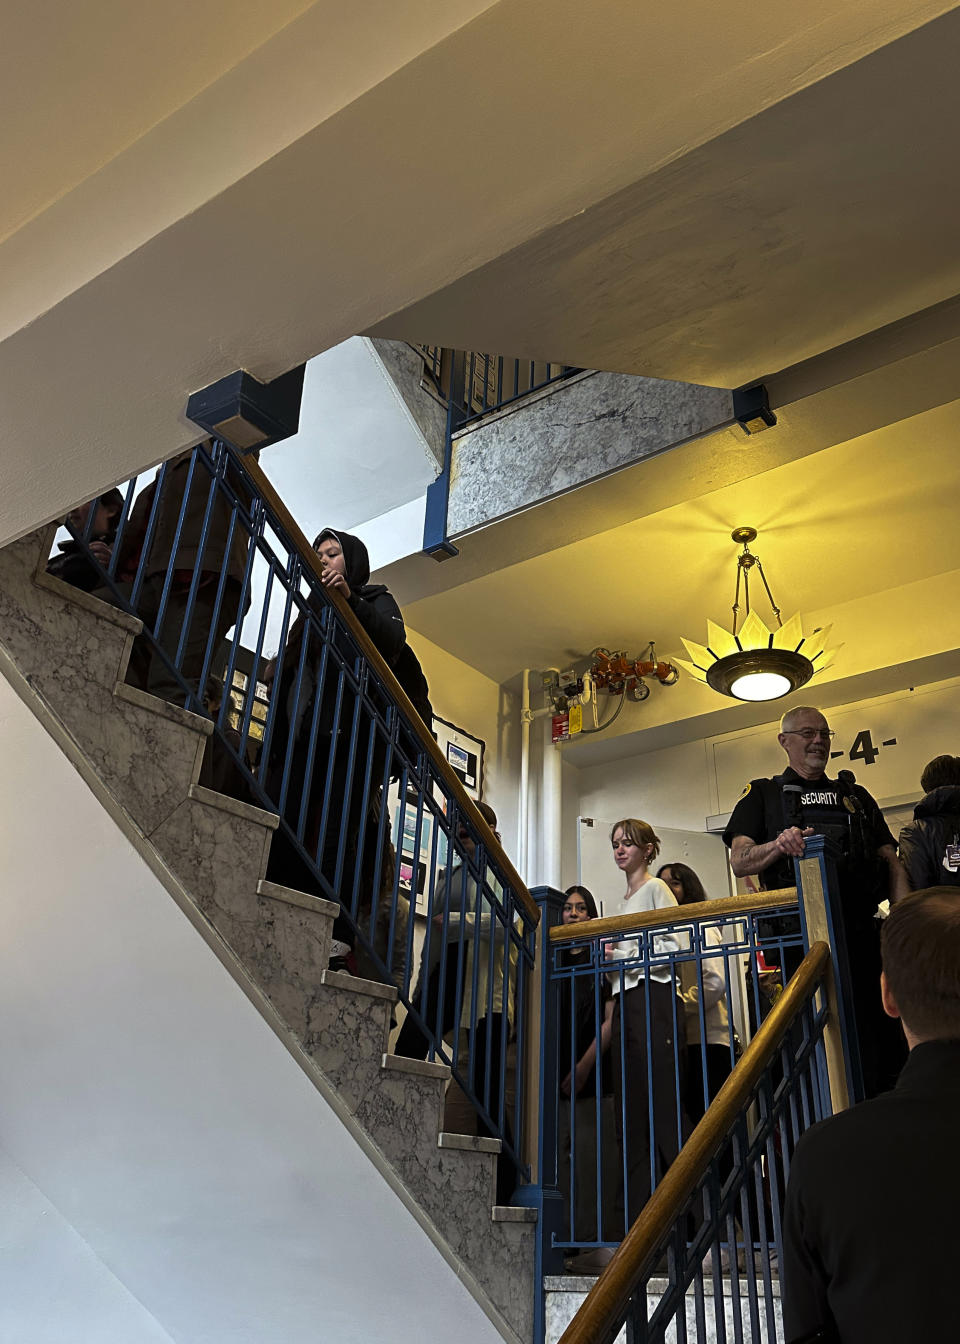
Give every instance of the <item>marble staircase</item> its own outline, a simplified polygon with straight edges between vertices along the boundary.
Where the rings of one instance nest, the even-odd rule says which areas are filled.
[[[125,685],[124,674],[139,621],[45,574],[54,528],[43,528],[0,551],[0,646],[39,704],[56,720],[126,818],[139,846],[148,847],[188,902],[187,914],[231,972],[318,1089],[318,1106],[334,1095],[339,1117],[404,1200],[504,1337],[512,1342],[532,1339],[534,1293],[534,1211],[493,1206],[497,1141],[442,1132],[447,1066],[396,1058],[386,1053],[396,989],[326,969],[335,905],[263,880],[276,816],[197,784],[211,722]]]

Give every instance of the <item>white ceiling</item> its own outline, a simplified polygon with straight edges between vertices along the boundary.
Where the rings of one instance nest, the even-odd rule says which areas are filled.
[[[49,2],[12,11],[3,46],[14,76],[0,86],[11,192],[7,229],[25,221],[0,244],[0,444],[5,470],[0,540],[9,539],[192,440],[182,412],[188,393],[241,366],[267,378],[419,302],[538,237],[565,265],[516,290],[511,322],[534,332],[552,356],[566,308],[590,334],[592,366],[628,367],[613,348],[632,322],[637,283],[648,290],[646,308],[657,323],[682,324],[691,367],[710,346],[709,330],[745,330],[743,258],[707,250],[711,275],[695,274],[680,309],[648,286],[650,258],[627,237],[617,242],[602,284],[592,248],[610,235],[605,219],[571,256],[554,232],[647,179],[655,198],[659,170],[717,144],[710,170],[723,178],[724,134],[767,111],[950,7],[928,0],[905,13],[899,0],[819,0],[811,7],[770,0],[761,25],[749,0],[651,8],[626,0],[556,0],[548,21],[534,0],[458,0],[439,9],[425,1],[293,4],[260,17],[246,4],[196,12],[179,3],[151,10],[149,42],[142,18],[101,3],[81,32],[76,27],[89,8]],[[854,327],[869,313],[855,254],[839,276],[829,241],[838,206],[832,190],[809,193],[797,207],[814,254],[774,248],[786,295],[817,285],[830,300],[821,317],[832,333],[848,272],[857,300]],[[929,201],[945,202],[951,175],[929,173],[922,192],[890,191],[908,265],[882,272],[891,297],[873,315],[903,306],[908,271],[917,303],[946,280],[943,246],[931,230]],[[938,52],[922,41],[916,58],[896,58],[892,98],[915,87],[917,59],[931,64],[931,105],[947,110],[935,77]],[[663,284],[699,243],[667,215],[671,231],[654,240]],[[818,145],[795,147],[808,184],[821,151],[828,165],[839,137],[820,118]],[[885,151],[867,127],[851,125],[846,161],[856,160],[862,132],[865,170]],[[484,304],[458,304],[470,346],[486,332]],[[899,144],[925,123],[921,110],[906,100]],[[782,138],[776,117],[759,137],[767,162]],[[798,326],[805,348],[822,340],[810,311]],[[726,244],[755,252],[755,234],[729,229]],[[408,330],[402,338],[442,340],[440,330]],[[217,45],[235,10],[242,16],[232,37]],[[492,348],[511,353],[507,329]],[[921,266],[945,271],[927,285]],[[917,167],[927,141],[917,137]]]
[[[264,452],[261,464],[310,540],[322,526],[336,526],[349,531],[364,522],[419,497],[437,474],[437,462],[394,384],[385,371],[370,341],[356,337],[321,354],[306,365],[299,433]]]
[[[155,0],[148,6],[126,4],[119,0],[86,0],[81,4],[65,4],[60,0],[31,0],[31,4],[4,3],[2,13],[4,38],[0,55],[0,158],[4,189],[0,199],[0,240],[8,236],[134,143],[154,126],[213,83],[312,4],[312,0],[273,0],[268,7],[256,0]]]
[[[953,11],[852,64],[843,59],[804,72],[785,98],[698,144],[691,140],[628,185],[377,326],[376,332],[453,346],[728,387],[757,379],[960,293],[960,182],[943,167],[955,158],[954,134],[960,115],[956,55],[960,42],[960,13]],[[645,107],[644,140],[669,112],[684,120],[684,96],[698,80],[686,50],[637,87],[633,110]],[[762,80],[778,52],[770,49],[752,58],[749,77]],[[765,9],[762,31],[792,38]],[[810,10],[804,5],[794,15],[805,23]]]

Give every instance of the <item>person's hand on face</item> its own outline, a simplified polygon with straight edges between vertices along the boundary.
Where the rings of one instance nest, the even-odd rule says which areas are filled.
[[[112,547],[105,542],[97,540],[93,540],[88,544],[92,555],[101,565],[106,566],[109,564],[112,554]]]
[[[335,591],[347,601],[351,596],[351,590],[346,578],[345,567],[345,559],[339,543],[332,537],[326,537],[317,545],[316,550],[322,565],[321,583],[326,589]]]

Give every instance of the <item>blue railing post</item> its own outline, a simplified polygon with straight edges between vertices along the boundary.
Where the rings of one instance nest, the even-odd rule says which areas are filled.
[[[557,983],[550,973],[552,956],[548,930],[560,923],[564,894],[550,886],[532,887],[530,892],[540,911],[536,986],[539,1010],[539,1038],[528,1041],[528,1058],[538,1058],[537,1137],[535,1178],[517,1188],[514,1201],[518,1205],[538,1209],[534,1272],[534,1344],[542,1344],[545,1332],[544,1275],[562,1271],[562,1251],[554,1244],[563,1225],[563,1200],[558,1188],[557,1169],[559,1087]]]
[[[459,555],[459,550],[447,537],[447,522],[452,462],[452,445],[455,432],[462,419],[466,357],[453,352],[448,392],[447,418],[445,432],[443,466],[437,478],[429,485],[426,493],[423,548],[423,552],[439,562]]]
[[[863,1100],[865,1094],[858,1035],[854,1012],[846,933],[842,914],[836,862],[840,854],[839,848],[833,840],[822,835],[813,835],[806,838],[804,858],[793,860],[806,949],[817,932],[808,928],[810,913],[804,882],[803,864],[810,860],[816,864],[822,893],[826,935],[831,951],[839,1026],[843,1049],[850,1104]]]

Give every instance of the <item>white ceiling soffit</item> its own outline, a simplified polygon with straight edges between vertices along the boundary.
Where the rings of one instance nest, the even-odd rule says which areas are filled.
[[[115,0],[85,0],[81,6],[58,0],[35,0],[29,5],[8,3],[3,6],[4,43],[0,60],[0,157],[4,172],[4,188],[0,204],[0,240],[10,235],[144,136],[149,130],[211,85],[312,5],[313,0],[275,0],[267,7],[258,0],[206,0],[200,7],[189,0],[155,0],[148,6],[118,4]]]
[[[261,464],[309,540],[325,525],[352,531],[359,525],[420,497],[437,473],[436,461],[397,390],[369,341],[356,336],[311,360],[306,367],[299,434],[263,452]]]
[[[732,387],[802,360],[960,292],[960,179],[946,167],[955,157],[955,128],[960,118],[960,82],[956,77],[956,54],[960,46],[960,13],[954,11],[845,67],[814,82],[705,143],[689,144],[630,185],[379,325],[378,333],[597,368]],[[769,52],[751,68],[762,73]]]
[[[659,167],[943,11],[943,2],[919,5],[906,17],[896,0],[821,4],[813,10],[773,0],[760,26],[753,4],[638,7],[633,0],[557,0],[548,19],[533,0],[445,6],[368,0],[350,7],[316,4],[269,39],[265,29],[245,39],[254,50],[197,94],[180,87],[166,108],[155,98],[146,120],[165,116],[142,134],[122,97],[124,150],[91,130],[88,149],[104,165],[77,185],[50,170],[31,207],[23,192],[14,219],[62,193],[0,245],[0,429],[5,485],[0,501],[0,541],[9,539],[198,437],[182,418],[187,394],[240,366],[266,379],[351,336],[650,175]],[[120,71],[82,86],[83,59],[73,62],[79,93],[112,101],[132,63],[139,86],[154,50],[132,61],[137,33],[115,52]],[[39,79],[34,99],[14,111],[20,126],[44,123],[46,85]],[[597,289],[589,264],[563,299],[577,308],[576,289]],[[30,154],[29,133],[9,147],[16,157]],[[108,42],[107,23],[100,23],[85,42]],[[43,13],[44,32],[56,31],[56,14]],[[4,43],[14,62],[18,44]]]

